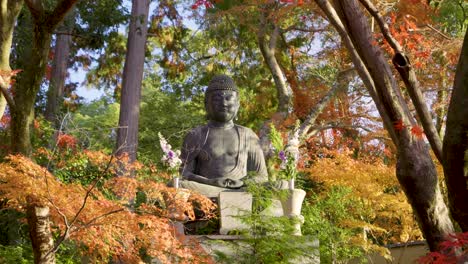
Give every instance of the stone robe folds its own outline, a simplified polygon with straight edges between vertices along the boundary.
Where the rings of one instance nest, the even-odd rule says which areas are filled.
[[[224,190],[230,190],[222,187],[203,184],[195,181],[187,180],[192,173],[209,179],[220,178],[227,178],[235,180],[244,180],[249,172],[253,172],[254,176],[253,180],[256,182],[264,182],[268,179],[263,152],[259,144],[259,140],[257,136],[251,129],[237,125],[233,125],[238,134],[238,149],[233,168],[220,168],[220,164],[211,158],[210,149],[207,144],[210,139],[210,131],[218,128],[212,128],[207,125],[195,128],[186,136],[182,150],[181,157],[183,162],[179,172],[185,180],[180,181],[181,187],[198,191],[203,194],[209,197],[217,197],[218,193]]]

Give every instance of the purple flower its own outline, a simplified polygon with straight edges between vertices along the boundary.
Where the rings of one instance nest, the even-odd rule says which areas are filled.
[[[281,150],[278,154],[279,159],[283,162],[287,161],[286,160],[286,155],[285,151]]]
[[[167,166],[170,171],[175,172],[177,171],[182,162],[180,158],[179,159],[180,151],[178,150],[173,151],[171,146],[162,135],[161,133],[158,133],[160,140],[160,144],[163,151],[163,155],[161,159],[162,162]]]

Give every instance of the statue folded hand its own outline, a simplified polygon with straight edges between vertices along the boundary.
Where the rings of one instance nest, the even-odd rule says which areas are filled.
[[[212,185],[227,188],[234,189],[242,187],[244,184],[244,182],[240,180],[233,179],[227,178],[215,178],[209,180],[210,185]]]

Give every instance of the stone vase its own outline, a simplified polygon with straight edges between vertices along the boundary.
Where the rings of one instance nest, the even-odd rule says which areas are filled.
[[[294,223],[294,228],[293,235],[301,235],[301,224],[305,221],[301,214],[301,210],[302,206],[306,193],[303,189],[289,189],[287,197],[281,199],[281,203],[283,210],[283,215],[290,218]]]
[[[181,178],[177,177],[173,177],[173,187],[177,189],[179,189],[179,179]]]

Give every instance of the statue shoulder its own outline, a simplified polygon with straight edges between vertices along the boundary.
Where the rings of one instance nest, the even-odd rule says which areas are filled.
[[[250,128],[239,125],[235,124],[237,125],[235,125],[240,133],[245,133],[246,136],[251,137],[258,138],[257,134],[251,129]]]
[[[204,135],[206,134],[207,130],[207,126],[199,126],[190,130],[185,136],[184,140],[184,144],[190,144],[190,145],[196,142],[199,142],[203,136]]]
[[[200,125],[202,126],[198,126],[192,129],[186,134],[186,138],[189,137],[198,137],[207,132],[208,126],[206,125]]]

